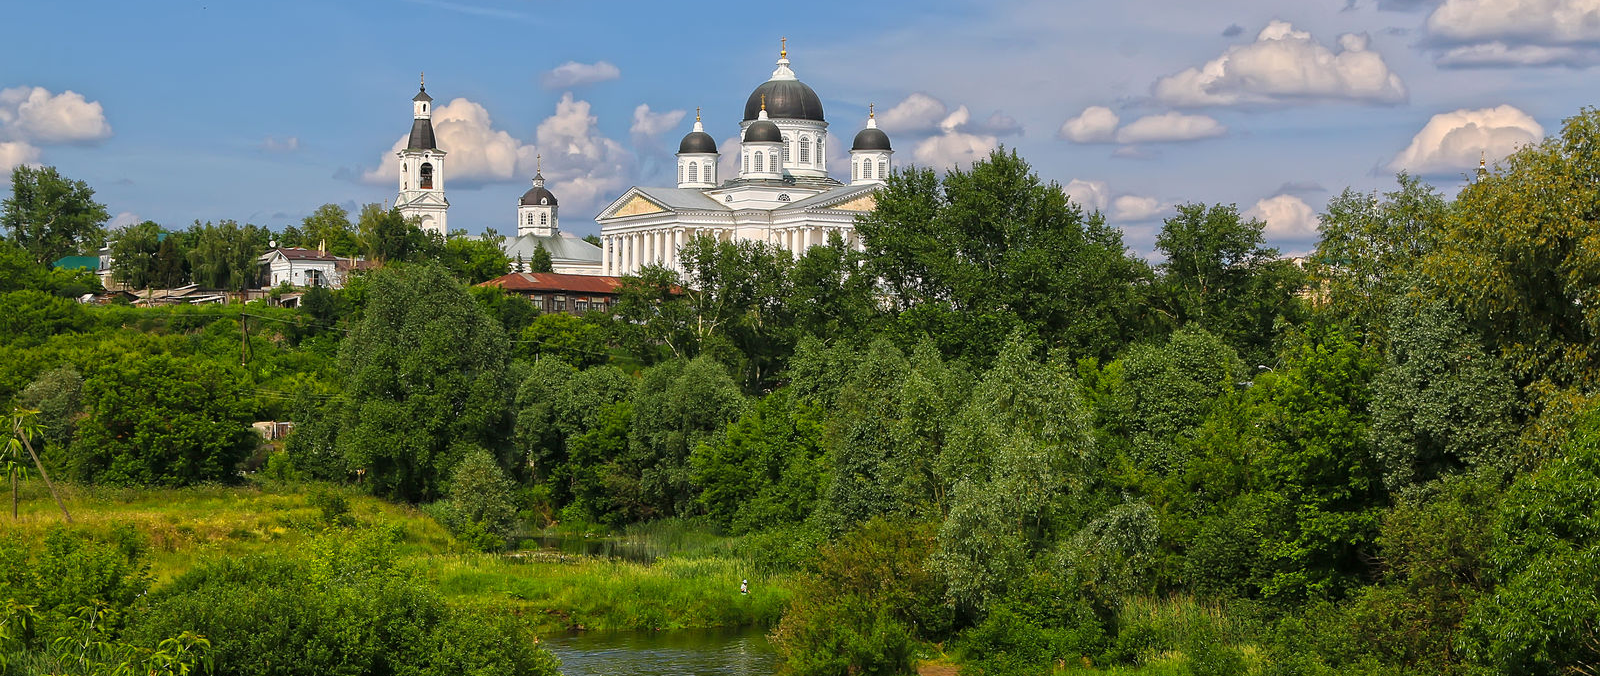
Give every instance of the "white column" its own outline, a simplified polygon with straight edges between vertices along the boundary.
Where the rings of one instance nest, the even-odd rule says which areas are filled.
[[[611,239],[607,236],[602,236],[602,275],[610,275],[611,259],[610,261],[611,249]]]
[[[804,230],[802,251],[801,252],[802,254],[811,247],[813,239],[813,228],[808,226]]]
[[[624,241],[624,246],[622,272],[625,274],[633,274],[637,260],[637,235],[633,233],[623,235]]]

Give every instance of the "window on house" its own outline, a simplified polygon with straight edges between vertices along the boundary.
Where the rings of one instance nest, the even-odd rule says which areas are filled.
[[[423,163],[420,168],[420,188],[425,190],[433,188],[433,168],[431,163]]]
[[[791,141],[788,136],[783,136],[783,145],[781,151],[781,157],[784,165],[788,165],[790,162],[790,151]],[[778,167],[774,165],[774,170],[778,169]]]
[[[872,164],[870,160],[867,160],[862,162],[862,178],[869,179],[872,177]]]
[[[683,163],[680,163],[678,169],[678,182],[683,184],[684,180],[684,167]]]
[[[754,171],[757,173],[761,173],[765,171],[764,166],[764,154],[759,151],[755,153],[754,164]]]
[[[810,137],[802,137],[800,142],[799,153],[799,161],[803,166],[810,163]]]
[[[549,213],[541,213],[540,215],[539,222],[541,226],[548,225]]]
[[[886,177],[887,169],[887,162],[884,160],[880,160],[878,163],[877,177],[881,179]]]
[[[693,162],[689,163],[688,182],[693,183],[699,182],[698,171],[698,164]]]
[[[750,173],[750,157],[748,153],[745,153],[743,156],[742,173]]]
[[[557,296],[554,300],[554,311],[559,312],[564,312],[566,308],[566,300],[564,296]]]
[[[585,300],[579,300],[575,302],[575,311],[580,314],[585,313],[589,310],[589,303]]]

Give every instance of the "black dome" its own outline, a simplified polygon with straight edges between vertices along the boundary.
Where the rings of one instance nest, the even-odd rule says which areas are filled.
[[[783,142],[782,132],[771,120],[757,120],[748,127],[743,138],[744,142]]]
[[[537,177],[540,184],[525,192],[518,203],[523,206],[549,205],[552,206],[557,205],[557,201],[554,195],[547,189],[542,186],[543,180],[542,175]]]
[[[678,152],[682,154],[696,154],[701,153],[714,154],[718,152],[717,144],[713,137],[702,131],[693,131],[686,135],[681,142]]]
[[[819,98],[812,88],[797,80],[770,80],[757,87],[748,98],[745,109],[744,121],[757,119],[762,106],[763,96],[769,118],[798,119],[817,121],[825,121],[823,108]]]
[[[878,150],[887,151],[892,149],[888,136],[878,128],[865,128],[856,135],[853,143],[852,150]]]

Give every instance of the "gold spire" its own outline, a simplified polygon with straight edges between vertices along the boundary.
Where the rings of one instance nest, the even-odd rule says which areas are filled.
[[[701,120],[701,108],[697,106],[696,113],[696,122],[700,122]]]
[[[761,96],[761,105],[760,110],[764,111],[766,110],[765,103],[765,96],[764,92]]]
[[[542,153],[540,154],[536,154],[536,173],[542,173]]]
[[[787,54],[786,43],[787,37],[781,38],[781,43],[780,58],[786,58]]]
[[[875,103],[869,103],[869,119],[875,118]]]
[[[1480,169],[1486,168],[1486,150],[1480,150]]]

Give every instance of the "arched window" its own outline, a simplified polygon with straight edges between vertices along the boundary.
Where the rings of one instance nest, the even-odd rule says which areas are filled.
[[[877,174],[879,179],[885,178],[887,173],[887,160],[880,160],[878,163],[878,172]]]
[[[800,164],[805,165],[810,164],[810,137],[802,136],[800,140],[799,153],[799,160]]]
[[[783,144],[781,152],[781,155],[784,165],[790,165],[790,151],[791,139],[787,136],[783,136]],[[775,171],[778,167],[774,167]]]
[[[420,168],[420,188],[425,190],[433,188],[433,168],[431,163],[423,163]]]
[[[532,212],[528,212],[526,216],[526,224],[531,227],[534,223],[534,215]]]
[[[409,189],[409,182],[408,165],[404,164],[402,166],[402,190]]]
[[[680,161],[678,168],[678,183],[684,183],[684,163]]]
[[[698,168],[698,163],[691,162],[689,163],[688,178],[688,183],[699,183]]]
[[[870,179],[872,176],[872,164],[870,160],[864,160],[862,163],[862,179]]]
[[[755,154],[754,163],[754,169],[755,173],[761,173],[765,172],[764,163],[764,154],[758,150]]]
[[[742,173],[750,173],[750,156],[748,152],[743,154]]]
[[[548,225],[549,217],[549,213],[541,213],[539,221],[541,226]]]
[[[816,140],[816,163],[819,165],[825,165],[826,156],[824,150],[824,141],[823,137],[818,137]]]

